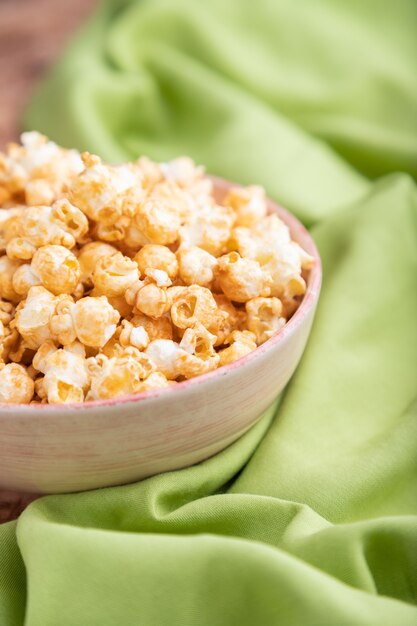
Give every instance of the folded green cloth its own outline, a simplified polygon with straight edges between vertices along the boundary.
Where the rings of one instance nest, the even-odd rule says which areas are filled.
[[[161,160],[187,152],[213,172],[243,183],[257,182],[310,226],[321,253],[324,267],[323,291],[309,345],[298,369],[282,398],[243,438],[215,457],[191,468],[158,476],[136,484],[80,494],[45,497],[30,505],[17,522],[0,526],[0,626],[270,626],[415,626],[417,622],[417,289],[417,190],[413,178],[417,173],[417,6],[414,0],[381,1],[201,0],[115,0],[104,4],[80,34],[37,95],[26,117],[26,126],[44,131],[57,141],[93,151],[114,162],[143,153]]]

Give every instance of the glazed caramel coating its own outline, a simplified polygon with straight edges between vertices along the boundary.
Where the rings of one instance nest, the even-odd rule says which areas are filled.
[[[268,215],[265,191],[259,186],[231,188],[221,203],[214,197],[212,180],[188,156],[157,164],[146,157],[121,165],[107,165],[97,156],[61,148],[37,132],[22,134],[22,145],[11,144],[0,158],[0,402],[33,404],[81,402],[108,399],[168,387],[241,359],[278,332],[298,307],[306,288],[306,279],[314,261],[291,237],[287,226],[275,215]]]

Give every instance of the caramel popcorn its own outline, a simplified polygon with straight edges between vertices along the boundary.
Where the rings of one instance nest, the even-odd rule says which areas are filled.
[[[52,341],[48,341],[40,346],[33,360],[33,367],[45,375],[37,380],[37,392],[40,397],[45,396],[49,403],[57,403],[80,402],[84,401],[84,394],[89,382],[84,349],[80,343],[58,349]]]
[[[0,158],[0,402],[29,404],[68,403],[107,399],[168,387],[241,359],[278,332],[298,307],[306,288],[306,278],[315,260],[291,239],[288,227],[274,214],[268,215],[265,192],[260,186],[232,187],[221,202],[214,195],[213,182],[188,156],[157,164],[146,157],[121,165],[107,165],[97,156],[62,148],[36,132],[22,134],[22,145],[11,144]]]
[[[177,277],[178,271],[178,262],[175,254],[166,246],[153,244],[146,244],[137,253],[134,258],[134,260],[138,265],[140,272],[144,275],[146,270],[153,269],[164,270],[172,281]]]
[[[243,329],[246,319],[246,314],[244,310],[236,308],[230,300],[223,294],[214,294],[214,298],[220,311],[227,313],[220,320],[217,329],[215,346],[219,346],[225,343],[225,341],[231,334],[234,330],[238,330],[242,327]]]
[[[182,375],[182,366],[181,357],[187,357],[187,352],[181,348],[177,342],[166,339],[158,339],[151,342],[148,346],[145,352],[150,359],[155,365],[158,370],[163,373],[167,379],[174,379]]]
[[[127,291],[127,301],[134,304],[134,311],[143,313],[149,317],[158,318],[162,316],[170,310],[171,306],[171,302],[166,289],[152,282],[146,284],[138,283],[138,289],[133,293],[135,294],[131,296],[129,291]]]
[[[56,218],[52,207],[48,206],[30,206],[19,215],[15,217],[5,225],[3,230],[6,247],[6,253],[12,258],[20,258],[24,260],[30,259],[38,248],[50,244],[65,246],[66,248],[71,249],[75,246],[76,240],[71,231],[61,220]],[[19,250],[21,250],[21,254],[19,257]]]
[[[218,309],[217,304],[210,290],[204,287],[197,285],[193,285],[181,291],[171,306],[171,318],[174,325],[182,329],[191,328],[197,324],[201,324],[208,328],[212,327],[220,316],[222,316],[222,312]]]
[[[135,222],[138,229],[144,236],[147,240],[163,245],[173,244],[178,240],[181,223],[180,211],[163,197],[151,196],[146,201],[141,207],[135,218]]]
[[[224,342],[231,345],[219,351],[219,358],[220,356],[219,365],[222,366],[231,363],[245,356],[255,349],[257,345],[255,334],[249,331],[233,331],[228,339]]]
[[[129,287],[139,279],[139,271],[137,263],[128,257],[124,256],[121,252],[117,252],[115,255],[101,257],[97,262],[92,277],[95,293],[104,295],[115,296],[123,295]]]
[[[190,248],[180,248],[177,253],[179,264],[179,275],[181,279],[185,284],[190,286],[194,284],[207,287],[213,282],[214,275],[214,271],[217,266],[217,259],[207,251],[195,246]]]
[[[150,341],[157,339],[173,339],[173,325],[169,315],[165,315],[155,319],[149,317],[143,314],[136,314],[130,319],[130,323],[137,328],[143,328],[146,332]]]
[[[92,357],[88,366],[91,374],[91,384],[87,399],[92,400],[105,399],[137,393],[139,392],[142,381],[146,380],[155,369],[155,366],[151,359],[144,353],[133,347],[119,351],[117,355],[109,358],[104,355],[99,355],[99,357]]]
[[[21,265],[19,262],[11,259],[6,255],[0,257],[0,297],[11,302],[19,302],[21,296],[16,291],[13,285],[13,278],[16,271]]]
[[[66,321],[69,327],[73,332],[73,342],[76,338],[85,346],[99,348],[103,347],[109,340],[115,332],[120,316],[117,310],[112,307],[105,296],[99,297],[86,297],[79,300],[75,303],[68,306],[68,311],[61,314],[66,317]],[[61,338],[61,343],[65,345],[65,341]],[[59,315],[54,317],[58,322]]]
[[[69,199],[72,204],[77,207],[90,219],[101,223],[106,226],[114,225],[122,215],[126,215],[125,205],[126,201],[126,193],[133,188],[141,187],[140,170],[127,165],[115,166],[104,165],[98,157],[86,153],[82,156],[85,167],[81,173],[73,181],[69,189]]]
[[[262,269],[270,277],[270,295],[289,299],[305,294],[306,284],[302,276],[302,271],[311,269],[314,259],[304,251],[297,243],[292,241],[288,228],[276,214],[268,216],[256,223],[252,229],[241,227],[235,228],[231,238],[234,246],[242,257],[258,262]]]
[[[224,294],[232,301],[243,303],[252,298],[270,295],[272,282],[271,277],[256,260],[242,257],[236,252],[231,252],[226,255],[218,259],[219,284]]]
[[[64,150],[37,132],[26,132],[21,135],[22,145],[9,144],[6,154],[0,154],[0,196],[6,201],[18,200],[28,205],[38,205],[51,204],[68,186],[71,180],[81,173],[84,168],[81,158],[78,152],[74,150]]]
[[[144,350],[149,344],[150,340],[149,335],[144,326],[135,326],[129,321],[125,319],[122,322],[122,326],[121,331],[119,336],[119,340],[121,345],[126,347],[130,345],[139,349],[140,350]]]
[[[282,303],[278,298],[274,297],[268,298],[258,297],[246,302],[247,322],[247,329],[255,334],[258,345],[264,342],[274,335],[285,323],[285,318],[281,317],[282,313]]]
[[[9,363],[0,370],[0,402],[17,404],[24,403],[29,403],[32,399],[34,392],[34,383],[24,366],[14,363]]]
[[[246,188],[233,188],[229,191],[224,200],[224,205],[230,207],[235,211],[236,215],[235,226],[243,226],[252,227],[260,220],[266,216],[267,212],[266,198],[264,188],[257,186],[250,186]]]
[[[185,248],[198,247],[208,252],[216,257],[221,255],[226,248],[236,218],[232,208],[211,204],[204,207],[193,212],[185,224],[181,227],[180,236],[181,245]]]
[[[218,366],[220,358],[214,347],[216,336],[212,334],[201,324],[196,324],[194,327],[186,329],[179,345],[179,347],[188,354],[181,354],[179,358],[181,373],[186,378],[191,378],[202,374],[212,370]]]
[[[31,270],[35,276],[39,277],[40,284],[56,295],[64,293],[71,293],[75,288],[79,282],[81,273],[78,261],[74,254],[65,247],[56,245],[48,245],[38,249],[32,259],[31,266]]]
[[[26,343],[29,348],[36,350],[51,337],[50,321],[57,304],[57,297],[43,287],[34,286],[30,288],[26,300],[22,300],[17,309],[15,317],[13,321],[17,330]]]
[[[81,278],[82,282],[92,285],[92,281],[91,279],[97,263],[101,258],[110,257],[118,253],[118,249],[109,244],[98,241],[93,241],[81,247],[77,256],[81,271]]]
[[[137,389],[136,393],[140,393],[157,389],[165,388],[177,383],[174,381],[170,381],[160,372],[152,372],[147,378],[137,385]]]

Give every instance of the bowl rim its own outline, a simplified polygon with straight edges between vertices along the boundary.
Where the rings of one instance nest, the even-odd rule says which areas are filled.
[[[268,208],[278,215],[290,229],[291,236],[306,241],[309,249],[308,253],[314,258],[315,262],[310,272],[307,288],[300,305],[288,322],[272,337],[245,356],[229,364],[207,373],[188,380],[182,381],[172,386],[109,399],[85,401],[81,403],[51,403],[31,405],[25,404],[0,403],[0,418],[13,412],[13,419],[20,416],[42,412],[58,411],[63,412],[86,411],[93,409],[108,407],[113,407],[123,404],[135,404],[145,400],[156,399],[173,393],[177,394],[206,383],[223,376],[227,376],[231,372],[259,358],[264,353],[273,349],[298,328],[306,316],[316,305],[320,291],[322,278],[322,268],[320,256],[316,245],[311,235],[301,222],[289,211],[268,197],[267,202]],[[219,187],[243,187],[242,184],[232,182],[216,176],[207,176]]]

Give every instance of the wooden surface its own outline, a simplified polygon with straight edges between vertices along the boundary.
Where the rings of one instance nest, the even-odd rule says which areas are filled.
[[[0,523],[10,521],[17,518],[27,505],[37,497],[30,494],[21,494],[9,491],[0,491]]]
[[[2,86],[0,93],[0,151],[8,140],[17,140],[20,130],[20,117],[28,99],[36,83],[59,53],[71,34],[93,9],[97,0],[0,0],[0,74]],[[0,523],[16,518],[35,496],[18,494],[10,491],[0,491]]]
[[[59,53],[71,34],[92,10],[98,0],[0,0],[0,74],[2,87],[0,93],[0,150],[6,142],[17,139],[20,129],[20,119],[25,105],[36,82]]]

